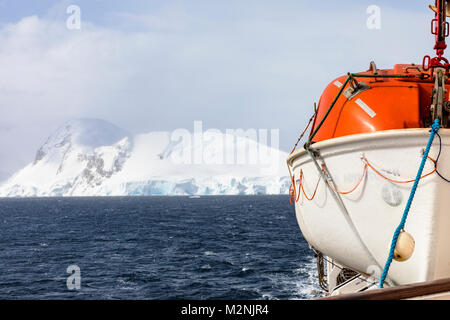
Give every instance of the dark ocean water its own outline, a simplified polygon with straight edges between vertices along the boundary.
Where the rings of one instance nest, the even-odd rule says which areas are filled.
[[[0,299],[302,299],[311,297],[313,291],[317,290],[315,264],[312,254],[302,236],[295,219],[294,212],[286,196],[223,196],[198,198],[180,197],[69,198],[51,199],[0,199]],[[79,266],[81,278],[80,290],[69,290],[66,283],[68,277],[67,268],[71,265]]]

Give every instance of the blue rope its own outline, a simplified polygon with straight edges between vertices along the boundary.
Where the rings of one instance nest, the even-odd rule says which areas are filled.
[[[389,269],[394,257],[394,253],[398,238],[400,233],[404,228],[408,215],[409,211],[417,189],[420,180],[422,175],[427,158],[435,136],[440,128],[440,122],[437,118],[431,127],[431,134],[426,148],[412,189],[405,209],[400,223],[394,233],[390,249],[389,255],[383,270],[378,286],[378,288],[383,288],[384,283],[389,271]]]

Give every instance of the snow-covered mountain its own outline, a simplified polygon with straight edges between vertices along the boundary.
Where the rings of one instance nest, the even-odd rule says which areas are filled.
[[[205,195],[264,194],[284,194],[288,192],[289,180],[286,174],[285,160],[288,154],[245,137],[219,133],[202,134],[201,139],[165,132],[155,132],[133,136],[126,131],[104,121],[95,119],[80,119],[66,123],[50,136],[37,152],[34,161],[18,172],[0,186],[0,197],[87,196],[162,195]]]

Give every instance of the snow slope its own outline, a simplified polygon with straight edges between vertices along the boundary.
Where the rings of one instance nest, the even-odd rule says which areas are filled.
[[[210,195],[259,194],[284,194],[288,192],[289,180],[286,175],[285,160],[288,154],[266,146],[248,138],[217,133],[203,136],[199,139],[180,139],[167,132],[155,132],[133,136],[124,130],[102,120],[90,119],[81,119],[68,122],[51,135],[37,153],[34,161],[18,172],[0,186],[0,197],[85,196],[165,195]]]

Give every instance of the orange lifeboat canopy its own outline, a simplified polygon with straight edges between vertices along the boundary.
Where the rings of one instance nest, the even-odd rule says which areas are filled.
[[[430,106],[434,84],[430,72],[425,72],[415,64],[405,65],[395,65],[393,69],[385,70],[377,70],[375,66],[371,63],[371,70],[359,74],[342,89],[348,76],[343,76],[331,82],[327,87],[321,97],[318,106],[311,133],[316,131],[336,97],[341,93],[322,125],[313,138],[313,142],[317,142],[343,136],[387,130],[396,129],[428,127],[431,123]],[[363,77],[367,74],[371,77]]]

